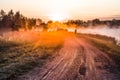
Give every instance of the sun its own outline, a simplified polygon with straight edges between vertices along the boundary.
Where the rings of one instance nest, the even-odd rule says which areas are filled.
[[[67,14],[59,13],[53,13],[49,14],[49,16],[50,20],[55,21],[60,21],[60,22],[65,20],[69,17],[68,16]]]

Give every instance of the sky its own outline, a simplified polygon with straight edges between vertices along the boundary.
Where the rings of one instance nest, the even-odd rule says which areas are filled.
[[[97,18],[105,19],[120,18],[120,0],[0,0],[0,9],[2,9],[7,12],[12,9],[14,10],[12,11],[19,11],[25,16],[29,17],[40,18],[46,21],[49,20],[54,19],[52,20],[57,20],[74,19],[80,19],[85,20]]]

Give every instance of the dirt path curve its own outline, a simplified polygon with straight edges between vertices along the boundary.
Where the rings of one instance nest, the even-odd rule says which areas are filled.
[[[52,61],[48,62],[41,68],[37,67],[31,71],[27,74],[20,77],[18,78],[21,80],[120,80],[120,78],[117,72],[117,71],[116,67],[114,63],[106,54],[99,50],[95,47],[91,45],[83,39],[82,39],[75,37],[71,37],[73,38],[66,39],[64,43],[63,47],[59,52],[59,56],[56,56]]]

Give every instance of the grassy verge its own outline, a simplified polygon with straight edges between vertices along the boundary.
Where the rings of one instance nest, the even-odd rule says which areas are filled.
[[[120,46],[116,45],[116,42],[114,38],[104,36],[98,35],[82,34],[77,35],[80,37],[82,37],[89,41],[95,46],[99,48],[101,50],[106,53],[111,57],[109,58],[112,58],[118,66],[119,68],[120,66]]]
[[[64,39],[69,35],[65,32],[43,32],[39,33],[35,33],[36,37],[37,35],[36,40],[34,36],[34,40],[30,40],[32,41],[31,43],[29,39],[29,41],[27,43],[27,38],[25,42],[21,40],[24,36],[23,34],[22,37],[20,40],[15,41],[15,37],[14,35],[14,39],[13,41],[11,37],[10,39],[12,40],[4,40],[4,38],[2,39],[0,39],[0,80],[13,80],[18,76],[22,75],[33,69],[35,67],[39,65],[40,67],[45,64],[46,60],[52,59],[55,54],[56,56],[57,51],[59,51],[60,47],[61,49],[63,42],[64,44]],[[29,38],[30,39],[33,39],[31,38],[30,37],[31,36],[32,38],[32,35],[29,35]],[[25,37],[24,40],[26,37],[25,35]]]

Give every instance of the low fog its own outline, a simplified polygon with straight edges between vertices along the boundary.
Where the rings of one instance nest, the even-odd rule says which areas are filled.
[[[92,34],[98,34],[107,36],[115,38],[115,40],[116,40],[118,45],[120,45],[120,28],[111,28],[107,26],[99,26],[95,27],[94,28],[92,27],[84,28],[80,28],[76,31],[79,33],[83,33]]]

